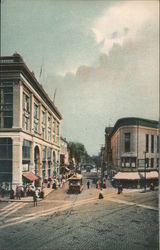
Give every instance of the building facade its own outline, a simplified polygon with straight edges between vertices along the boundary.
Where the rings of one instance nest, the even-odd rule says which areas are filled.
[[[14,54],[13,56],[0,58],[0,72],[1,76],[0,81],[0,183],[7,183],[13,187],[22,184],[22,177],[24,172],[32,171],[37,176],[41,177],[42,180],[56,173],[59,174],[60,150],[60,125],[62,118],[62,116],[43,88],[39,83],[32,72],[28,68],[23,59],[19,54]]]
[[[118,120],[113,128],[105,128],[105,147],[104,160],[107,166],[108,170],[111,170],[115,172],[121,171],[122,172],[131,172],[138,171],[146,166],[146,170],[157,170],[159,166],[159,144],[160,146],[159,139],[160,141],[159,132],[159,125],[158,121],[149,120],[145,119],[137,118],[123,118]]]
[[[69,164],[69,156],[68,143],[66,139],[62,137],[60,137],[60,166],[70,165]]]

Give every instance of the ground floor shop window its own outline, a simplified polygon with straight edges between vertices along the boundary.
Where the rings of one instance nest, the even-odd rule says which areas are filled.
[[[38,173],[39,169],[40,159],[39,147],[37,145],[34,150],[34,161],[35,175],[40,175]]]
[[[44,179],[46,175],[46,147],[43,147],[42,156],[42,175]]]
[[[48,171],[48,177],[51,176],[51,150],[52,149],[48,148],[48,165],[47,163]]]
[[[136,157],[122,157],[121,160],[121,166],[124,167],[128,167],[131,168],[129,167],[133,168],[136,167]]]
[[[12,139],[10,138],[0,138],[0,183],[3,182],[11,182],[12,180]]]

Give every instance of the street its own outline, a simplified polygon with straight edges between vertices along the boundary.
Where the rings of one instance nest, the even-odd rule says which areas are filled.
[[[119,249],[154,250],[158,249],[158,191],[142,193],[136,190],[124,190],[122,194],[117,195],[117,190],[111,187],[108,181],[107,188],[103,190],[104,199],[98,200],[98,191],[92,183],[90,190],[85,186],[81,194],[75,195],[70,195],[66,193],[69,184],[66,183],[64,189],[59,189],[51,193],[42,201],[38,202],[38,206],[34,207],[32,202],[28,203],[18,202],[0,204],[1,213],[0,224],[0,235],[1,249],[50,249],[102,249],[113,250]]]

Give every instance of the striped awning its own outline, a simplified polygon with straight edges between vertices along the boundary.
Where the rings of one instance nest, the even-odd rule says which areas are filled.
[[[144,179],[145,177],[145,173],[143,172],[118,172],[113,178],[113,179],[122,180],[137,180]],[[158,172],[156,171],[152,171],[150,172],[146,172],[146,179],[158,179]]]
[[[38,178],[33,172],[29,171],[28,172],[24,172],[23,175],[25,178],[32,182],[36,180],[38,180]]]

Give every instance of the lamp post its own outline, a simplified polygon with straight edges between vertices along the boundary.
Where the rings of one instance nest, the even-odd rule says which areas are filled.
[[[144,184],[144,191],[146,191],[146,150],[144,153],[145,160],[144,158],[144,164],[145,162],[144,167],[144,179],[145,177]]]

